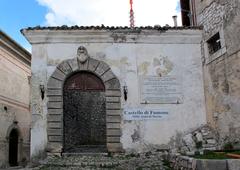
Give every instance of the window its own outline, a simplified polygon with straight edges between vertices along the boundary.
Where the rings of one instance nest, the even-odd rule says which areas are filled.
[[[211,55],[215,53],[216,52],[221,49],[221,45],[220,36],[219,32],[213,36],[207,41],[209,54]]]
[[[226,49],[224,35],[223,29],[222,28],[215,33],[216,34],[211,34],[214,35],[209,38],[206,38],[206,41],[204,43],[204,51],[205,55],[206,63],[207,64],[213,61],[222,56],[226,53]]]

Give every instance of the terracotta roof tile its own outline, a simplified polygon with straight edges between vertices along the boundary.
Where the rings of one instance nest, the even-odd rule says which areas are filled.
[[[183,30],[190,29],[201,30],[202,28],[201,26],[187,27],[178,27],[162,26],[164,27],[158,26],[143,26],[131,28],[126,26],[103,26],[105,25],[97,26],[76,26],[78,25],[73,26],[61,25],[63,26],[45,27],[38,26],[34,27],[29,27],[21,30],[21,31],[24,30],[136,30],[134,31],[141,30],[157,30],[161,31],[172,30]]]

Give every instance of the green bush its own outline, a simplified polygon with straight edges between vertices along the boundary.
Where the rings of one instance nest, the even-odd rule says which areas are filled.
[[[232,150],[234,148],[232,143],[229,142],[223,145],[225,146],[223,147],[225,151],[226,150]]]

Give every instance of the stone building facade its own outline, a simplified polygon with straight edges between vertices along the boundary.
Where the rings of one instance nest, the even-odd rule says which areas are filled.
[[[239,143],[240,139],[240,72],[239,68],[240,64],[240,0],[196,0],[196,9],[197,23],[199,26],[203,26],[203,40],[202,44],[203,54],[202,59],[204,71],[204,85],[206,98],[207,112],[207,117],[208,123],[219,133],[222,145],[229,143],[233,144],[235,143]]]
[[[0,97],[0,167],[13,166],[21,165],[25,163],[29,160],[30,142],[30,128],[31,116],[29,108],[30,88],[29,80],[31,73],[30,65],[31,61],[31,54],[24,49],[13,40],[10,37],[0,30]]]
[[[32,45],[32,71],[31,86],[32,90],[31,99],[32,122],[31,137],[31,155],[32,159],[43,157],[48,153],[96,152],[100,151],[113,152],[140,152],[155,149],[168,149],[170,140],[179,133],[185,133],[206,124],[205,100],[204,93],[201,50],[202,30],[197,28],[142,27],[133,29],[125,27],[79,27],[75,26],[71,27],[63,26],[61,27],[39,27],[23,29],[22,32]]]

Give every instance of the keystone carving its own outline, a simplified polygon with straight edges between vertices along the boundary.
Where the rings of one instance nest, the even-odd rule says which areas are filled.
[[[80,63],[85,63],[89,57],[88,53],[86,48],[82,46],[80,46],[77,51],[77,57]]]

